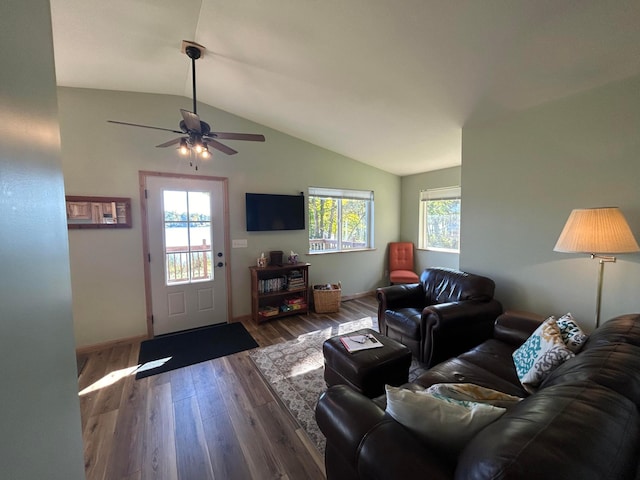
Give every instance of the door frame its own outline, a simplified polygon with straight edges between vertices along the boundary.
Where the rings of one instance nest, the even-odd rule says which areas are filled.
[[[225,258],[226,296],[227,308],[227,324],[232,317],[231,270],[230,252],[229,211],[228,177],[224,177],[168,173],[149,171],[139,171],[139,183],[141,214],[144,274],[145,296],[147,331],[147,338],[154,338],[152,311],[151,282],[149,259],[150,257],[148,235],[148,218],[147,214],[146,181],[148,177],[161,177],[178,179],[214,181],[221,182],[223,193],[223,222]]]

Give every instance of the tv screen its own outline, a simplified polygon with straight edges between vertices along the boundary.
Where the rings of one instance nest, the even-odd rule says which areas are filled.
[[[247,231],[303,230],[305,229],[305,204],[304,195],[284,195],[268,194],[246,193],[246,227]]]

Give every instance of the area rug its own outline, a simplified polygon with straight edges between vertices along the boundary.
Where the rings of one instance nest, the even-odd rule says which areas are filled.
[[[257,343],[241,323],[231,323],[195,329],[185,332],[160,336],[141,343],[138,363],[140,367],[136,371],[136,379],[144,378],[149,376],[232,354],[257,347]]]
[[[325,340],[336,335],[348,333],[364,328],[378,330],[377,321],[368,316],[361,319],[345,323],[335,327],[320,330],[299,336],[296,340],[289,341],[253,350],[248,354],[270,386],[290,412],[323,456],[325,448],[325,439],[315,421],[315,407],[321,393],[327,388],[324,379],[322,345]],[[409,380],[414,379],[425,371],[414,359],[410,368]]]

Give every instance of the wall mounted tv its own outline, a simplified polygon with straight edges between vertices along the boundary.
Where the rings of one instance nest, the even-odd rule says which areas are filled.
[[[299,230],[305,230],[305,198],[303,194],[297,195],[262,194],[254,193],[246,193],[246,231],[253,231]]]

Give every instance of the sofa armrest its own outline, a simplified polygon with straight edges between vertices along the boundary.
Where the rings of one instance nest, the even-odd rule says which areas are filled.
[[[316,422],[334,451],[338,452],[355,471],[357,463],[358,449],[363,438],[371,429],[385,417],[385,412],[376,404],[368,398],[345,385],[334,385],[321,394],[315,409]]]
[[[394,285],[386,287],[381,287],[376,290],[376,295],[378,302],[378,322],[381,333],[385,334],[385,311],[389,309],[393,310],[399,308],[413,307],[418,309],[423,307],[425,303],[425,294],[422,284],[410,284]]]
[[[519,346],[523,344],[545,319],[546,317],[530,312],[518,311],[509,310],[505,312],[496,319],[495,323],[493,336],[497,339],[513,345]]]
[[[448,461],[448,455],[424,444],[412,434],[393,419],[389,419],[378,423],[367,435],[363,442],[359,456],[357,469],[359,478],[378,480],[421,478],[428,478],[432,480],[453,479],[455,461]]]
[[[438,451],[423,444],[412,434],[389,416],[373,401],[345,385],[336,385],[331,387],[321,395],[316,407],[316,421],[327,441],[327,454],[326,458],[327,478],[354,478],[381,479],[412,478],[428,472],[430,479],[452,478],[452,466]]]
[[[423,309],[421,317],[421,335],[424,340],[422,354],[423,362],[429,367],[468,350],[492,337],[495,320],[502,312],[502,304],[498,301],[494,299],[486,302],[476,301],[467,301],[446,303],[427,306]]]

